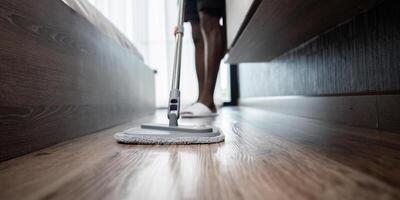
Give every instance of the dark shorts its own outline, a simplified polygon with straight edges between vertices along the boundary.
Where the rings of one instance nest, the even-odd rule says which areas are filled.
[[[199,21],[199,12],[202,11],[214,16],[221,17],[225,16],[225,0],[186,0],[185,17],[185,22],[195,21]]]

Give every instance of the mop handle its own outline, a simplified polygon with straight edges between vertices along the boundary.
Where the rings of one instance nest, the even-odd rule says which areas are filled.
[[[181,67],[182,47],[182,43],[184,32],[184,26],[183,28],[184,18],[185,0],[179,0],[179,7],[178,22],[177,29],[175,34],[176,40],[176,45],[174,61],[173,75],[172,84],[172,90],[175,89],[179,89],[180,85],[180,75]]]
[[[175,34],[176,40],[176,47],[175,51],[173,71],[172,84],[172,88],[171,88],[168,106],[168,112],[169,126],[178,126],[178,120],[180,116],[180,93],[179,89],[180,85],[181,60],[182,54],[182,43],[184,32],[183,24],[184,22],[184,18],[185,0],[179,0],[178,26]]]

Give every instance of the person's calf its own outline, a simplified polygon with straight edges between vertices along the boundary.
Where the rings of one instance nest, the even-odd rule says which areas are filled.
[[[203,37],[202,34],[201,30],[200,23],[199,21],[192,21],[194,22],[190,22],[192,30],[192,36],[193,42],[195,46],[200,45],[204,45]]]
[[[197,20],[196,22],[191,22],[192,32],[192,36],[195,48],[195,57],[196,73],[198,81],[199,95],[199,97],[197,101],[199,101],[200,97],[202,94],[204,90],[205,82],[205,75],[206,71],[205,66],[205,55],[204,42],[201,29],[200,24]]]

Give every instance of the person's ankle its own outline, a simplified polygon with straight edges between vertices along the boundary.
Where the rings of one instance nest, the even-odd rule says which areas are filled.
[[[209,101],[201,99],[200,99],[197,101],[203,104],[209,108],[212,112],[216,112],[217,111],[215,103],[213,101]]]

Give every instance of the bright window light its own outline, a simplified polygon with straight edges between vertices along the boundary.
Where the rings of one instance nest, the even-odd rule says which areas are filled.
[[[174,48],[175,42],[173,32],[177,19],[177,1],[143,0],[88,0],[125,35],[127,36],[143,56],[145,64],[158,72],[156,75],[156,101],[157,107],[166,107],[167,105],[171,81]],[[197,79],[195,69],[194,47],[191,35],[191,30],[190,25],[185,23],[185,35],[183,45],[183,50],[181,80],[182,105],[193,103],[197,100],[198,90]],[[217,104],[230,99],[229,88],[229,69],[228,65],[222,63],[216,87],[215,100]]]

